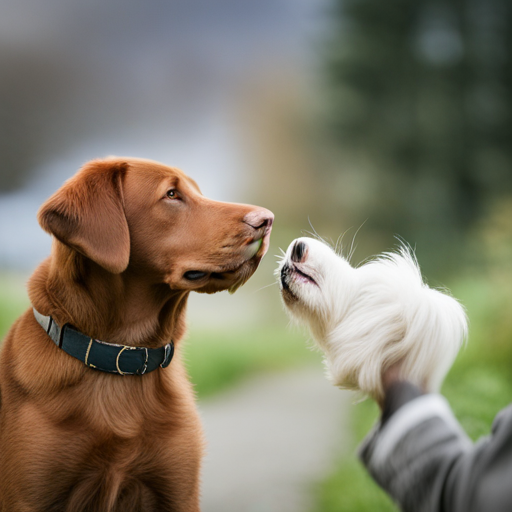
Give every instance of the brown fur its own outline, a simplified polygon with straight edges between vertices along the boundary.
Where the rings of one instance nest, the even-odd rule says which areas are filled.
[[[273,214],[253,206],[216,202],[203,197],[194,181],[180,171],[148,160],[114,158],[89,162],[42,206],[38,216],[41,226],[54,236],[51,256],[38,267],[29,282],[29,295],[33,306],[44,315],[50,315],[61,325],[69,323],[93,338],[119,344],[158,347],[173,339],[177,350],[169,367],[141,376],[119,376],[92,370],[57,347],[35,320],[31,309],[18,319],[6,336],[0,357],[0,512],[165,512],[197,512],[199,508],[199,471],[204,442],[191,387],[182,362],[180,340],[184,336],[186,303],[190,290],[211,293],[240,285],[252,275],[268,246]],[[254,257],[247,261],[247,244],[264,236],[263,246]],[[188,281],[183,275],[192,269],[209,272],[202,280]],[[179,198],[167,198],[168,190],[176,188]]]

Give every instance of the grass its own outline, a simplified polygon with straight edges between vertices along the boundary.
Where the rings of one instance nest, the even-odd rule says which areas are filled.
[[[306,348],[303,334],[289,329],[283,326],[250,328],[235,331],[227,329],[213,332],[200,329],[191,329],[189,338],[186,342],[185,352],[189,373],[199,397],[203,397],[216,393],[234,385],[241,380],[252,374],[282,370],[293,365],[299,365],[314,362],[320,363],[321,358],[318,352],[314,352]]]
[[[509,313],[512,307],[512,292],[507,285],[511,282],[506,275],[495,279],[474,278],[461,281],[453,288],[454,295],[466,306],[470,320],[470,337],[468,345],[460,354],[446,380],[442,391],[449,401],[456,416],[473,441],[489,433],[492,422],[497,412],[510,403],[512,394],[512,320]],[[340,458],[334,471],[322,482],[316,486],[316,503],[315,512],[386,512],[399,510],[388,497],[373,481],[359,462],[355,454],[356,448],[378,418],[379,412],[375,404],[368,400],[354,406],[351,420],[354,442],[350,455]]]
[[[350,423],[352,428],[354,444],[338,462],[332,473],[323,481],[316,485],[314,491],[316,496],[314,512],[356,512],[360,511],[385,512],[398,511],[385,492],[377,486],[357,459],[356,448],[375,422],[378,415],[378,407],[372,402],[368,400],[354,406],[353,412]]]
[[[21,276],[0,274],[0,340],[3,338],[14,321],[30,304],[24,286],[25,278]]]

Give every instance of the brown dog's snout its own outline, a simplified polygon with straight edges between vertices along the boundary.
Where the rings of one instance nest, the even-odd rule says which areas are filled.
[[[255,229],[269,228],[273,225],[274,216],[272,212],[264,208],[259,208],[245,215],[242,221]]]
[[[306,259],[307,253],[307,247],[305,243],[301,241],[296,241],[292,249],[291,254],[291,260],[295,262],[299,263]]]

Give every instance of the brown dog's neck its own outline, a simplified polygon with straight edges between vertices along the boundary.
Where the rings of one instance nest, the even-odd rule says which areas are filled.
[[[29,296],[32,304],[40,313],[52,316],[60,326],[69,323],[88,336],[107,342],[135,346],[145,346],[153,348],[164,345],[172,339],[176,343],[185,334],[185,315],[188,292],[171,290],[168,285],[150,281],[146,274],[135,272],[129,268],[121,274],[112,274],[76,251],[55,240],[53,244],[51,256],[38,267],[30,279],[28,286]]]

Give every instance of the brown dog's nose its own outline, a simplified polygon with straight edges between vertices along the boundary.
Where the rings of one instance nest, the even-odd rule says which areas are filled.
[[[297,262],[297,263],[302,262],[306,255],[307,247],[305,243],[300,241],[297,241],[292,249],[291,253],[291,257],[292,261]]]
[[[271,228],[274,218],[274,216],[272,212],[264,208],[260,208],[245,215],[242,221],[249,225],[255,229],[267,228]]]

